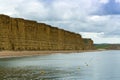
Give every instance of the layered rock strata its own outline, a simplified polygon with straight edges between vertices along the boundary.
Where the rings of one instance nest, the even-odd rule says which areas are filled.
[[[27,20],[19,18],[12,18],[8,16],[0,14],[0,50],[9,50],[16,51],[33,50],[86,50],[93,49],[93,41],[90,39],[83,39],[80,34],[77,34],[72,32],[57,28],[58,27],[53,27],[49,25],[42,23],[38,23],[35,21]]]

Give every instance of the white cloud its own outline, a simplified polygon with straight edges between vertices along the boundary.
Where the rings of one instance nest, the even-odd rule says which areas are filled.
[[[24,4],[18,4],[17,8],[16,6],[15,9],[19,14],[20,17],[23,17],[29,19],[38,20],[42,20],[47,18],[49,14],[49,12],[47,8],[45,7],[44,3],[37,0],[28,0],[30,1],[24,0],[22,3]]]
[[[109,0],[100,0],[100,3],[104,3],[105,4],[109,2]]]
[[[120,0],[116,0],[116,2],[120,3]]]
[[[89,15],[88,20],[97,21],[104,21],[108,20],[109,16],[105,16],[93,15],[94,16],[90,16]]]
[[[96,39],[100,38],[99,39],[97,42],[100,40],[102,40],[106,42],[108,38],[108,41],[113,38],[115,40],[112,42],[118,42],[118,38],[117,40],[116,37],[120,37],[120,22],[120,15],[103,15],[105,16],[97,15],[92,14],[103,5],[101,4],[105,4],[108,3],[109,0],[0,0],[0,13],[9,15],[13,17],[18,17],[30,19],[35,20],[40,22],[44,22],[48,24],[74,32],[78,33],[79,32],[88,32],[90,33],[84,35],[90,35],[85,37],[91,37]],[[120,0],[115,0],[118,2],[120,2]],[[104,34],[103,36],[101,32],[105,33]],[[101,42],[103,41],[99,41]],[[120,44],[120,41],[119,42]]]
[[[62,1],[64,0],[55,0],[52,4],[52,9],[54,13],[53,13],[55,17],[56,15],[59,19],[64,20],[71,20],[72,19],[79,20],[85,16],[89,14],[87,13],[90,13],[92,9],[91,10],[92,5],[92,1],[90,0],[86,2],[87,1],[81,0],[73,0],[75,1],[66,0]]]
[[[48,0],[46,3],[46,0],[10,0],[12,1],[6,0],[0,0],[1,12],[2,13],[12,16],[17,17],[31,18],[29,19],[33,18],[37,20],[48,20],[46,19],[53,20],[80,20],[85,17],[85,16],[89,14],[94,10],[97,8],[95,7],[93,7],[93,3],[94,3],[98,0],[91,0],[87,1],[83,0],[76,0],[72,1],[68,0],[51,0],[52,2],[48,4]],[[38,17],[37,19],[35,18]]]
[[[0,13],[3,14],[10,15],[14,15],[18,13],[16,12],[15,7],[17,7],[19,3],[20,3],[24,0],[10,0],[12,1],[6,0],[0,0]]]
[[[83,38],[98,38],[103,36],[105,34],[102,32],[98,33],[94,32],[80,32],[78,33],[82,34]]]
[[[95,43],[120,43],[120,41],[118,40],[120,40],[119,36],[118,38],[116,37],[104,37],[103,38],[104,34],[103,32],[98,33],[92,32],[78,32],[83,35],[81,36],[84,38],[91,38],[94,42]]]

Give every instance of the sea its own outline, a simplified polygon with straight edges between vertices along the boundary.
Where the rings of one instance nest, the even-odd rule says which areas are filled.
[[[25,57],[4,58],[1,58],[0,61],[0,80],[120,80],[120,50],[107,50],[105,51],[86,52],[76,53],[66,53],[50,54],[37,56]]]

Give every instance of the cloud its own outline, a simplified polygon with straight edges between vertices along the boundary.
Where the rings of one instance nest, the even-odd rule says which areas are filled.
[[[107,2],[108,4],[109,0],[101,0],[98,2],[106,4]]]
[[[17,7],[20,2],[21,4],[22,0],[10,0],[12,1],[6,0],[0,0],[0,12],[1,14],[12,15],[16,15],[17,13],[15,9],[15,7]]]
[[[120,26],[119,28],[120,24],[119,25],[120,19],[119,21],[120,16],[119,15],[109,16],[111,15],[106,16],[102,16],[96,15],[98,16],[94,15],[95,16],[91,15],[93,16],[89,15],[91,16],[85,16],[87,17],[82,20],[74,21],[75,20],[71,21],[73,20],[69,21],[42,21],[44,22],[52,25],[55,26],[57,25],[58,26],[61,28],[75,32],[79,33],[80,32],[92,32],[90,33],[94,32],[99,33],[104,32],[104,36],[102,37],[120,37],[120,31],[119,33],[120,29]]]
[[[100,43],[98,44],[103,43],[108,43],[112,44],[116,43],[116,44],[120,43],[119,41],[120,39],[119,37],[104,37],[104,32],[97,33],[93,32],[92,33],[90,32],[78,32],[83,35],[81,36],[84,38],[92,38],[92,39],[96,45],[97,44]]]
[[[21,4],[18,4],[17,8],[16,6],[15,9],[19,14],[18,13],[19,17],[23,17],[27,19],[38,20],[36,21],[40,20],[44,20],[47,19],[47,18],[49,14],[48,15],[49,12],[47,8],[46,8],[44,3],[41,1],[41,2],[37,0],[31,0],[27,1],[29,0],[24,0],[24,2],[23,0]]]
[[[94,10],[97,8],[92,6],[96,4],[93,4],[98,0],[90,0],[86,2],[85,0],[73,0],[75,1],[66,0],[62,1],[64,0],[10,0],[12,1],[6,0],[0,0],[0,3],[3,3],[0,5],[1,7],[1,13],[2,13],[15,17],[22,17],[32,19],[39,21],[49,21],[47,20],[52,21],[50,20],[55,21],[64,21],[68,20],[69,21],[73,20],[77,20],[77,21],[82,19],[83,17],[83,20],[85,16],[89,14]]]
[[[0,0],[0,13],[2,14],[6,14],[13,17],[18,17],[33,20],[35,20],[39,22],[43,22],[54,26],[56,27],[63,28],[63,29],[78,33],[81,32],[85,32],[90,33],[86,35],[93,35],[93,37],[98,34],[101,33],[105,33],[101,36],[98,37],[105,38],[113,38],[120,37],[120,22],[120,0]],[[95,35],[94,34],[95,32]]]
[[[63,20],[72,20],[70,19],[75,20],[80,20],[81,18],[82,17],[88,15],[88,13],[90,13],[92,2],[90,0],[86,2],[87,1],[81,0],[82,1],[78,0],[71,1],[69,0],[63,0],[65,1],[59,0],[55,0],[52,5],[52,7],[55,13],[55,15],[59,17]],[[84,5],[86,6],[83,6]]]
[[[17,5],[19,6],[14,7],[16,11],[17,12],[18,12],[20,17],[23,16],[26,18],[27,16],[27,18],[31,18],[39,20],[50,20],[48,21],[55,20],[53,21],[59,20],[57,21],[62,20],[79,20],[85,16],[91,13],[95,8],[96,7],[92,7],[94,1],[97,1],[95,0],[90,0],[86,2],[87,1],[81,0],[73,0],[75,1],[66,0],[62,1],[64,0],[50,0],[52,1],[48,0],[24,0],[19,4]]]
[[[100,15],[119,15],[120,13],[120,5],[119,0],[108,0],[106,1],[107,0],[103,1],[100,2],[103,2],[95,14]],[[103,3],[105,2],[105,4]]]
[[[98,38],[103,36],[105,34],[102,32],[98,33],[94,32],[79,32],[79,34],[82,34],[84,38],[91,38],[92,35],[92,38]]]

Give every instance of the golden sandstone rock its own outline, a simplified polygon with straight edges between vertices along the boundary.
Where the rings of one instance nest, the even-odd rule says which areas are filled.
[[[35,21],[26,20],[19,18],[12,18],[8,16],[0,14],[0,50],[11,50],[15,51],[32,50],[88,50],[93,49],[93,41],[90,39],[83,39],[80,34],[78,34],[61,29],[57,28],[58,27],[53,27],[49,25],[42,23],[38,23]]]

